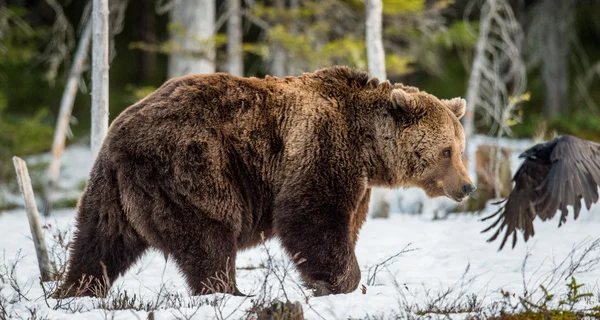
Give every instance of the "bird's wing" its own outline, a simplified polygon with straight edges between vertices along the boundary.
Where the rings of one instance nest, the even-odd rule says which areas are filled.
[[[544,220],[551,219],[560,208],[561,216],[559,227],[565,222],[568,215],[567,205],[573,206],[574,212],[574,219],[578,218],[581,208],[581,199],[583,198],[588,211],[592,204],[597,202],[599,198],[598,189],[600,182],[600,148],[598,144],[570,136],[563,136],[557,143],[551,155],[552,166],[542,184],[539,188],[542,192],[541,197],[535,199],[539,217]]]
[[[536,201],[543,193],[539,187],[550,170],[550,166],[538,163],[529,159],[525,159],[513,178],[515,185],[505,202],[494,214],[482,219],[484,221],[498,216],[494,223],[481,232],[486,232],[497,226],[497,229],[493,236],[487,240],[489,242],[494,241],[500,234],[506,227],[505,235],[498,250],[502,249],[511,232],[513,236],[512,247],[516,246],[517,236],[517,229],[523,230],[525,241],[527,241],[529,237],[534,235],[533,221],[537,215]]]

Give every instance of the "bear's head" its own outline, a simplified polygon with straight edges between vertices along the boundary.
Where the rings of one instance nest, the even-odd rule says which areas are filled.
[[[417,187],[423,189],[430,198],[444,196],[461,202],[476,188],[472,183],[462,160],[462,155],[465,148],[465,136],[463,128],[459,120],[465,113],[465,100],[461,98],[456,98],[448,100],[438,98],[414,88],[395,85],[389,93],[389,103],[386,103],[383,119],[377,129],[378,158],[384,162],[383,178],[381,184],[391,186]]]

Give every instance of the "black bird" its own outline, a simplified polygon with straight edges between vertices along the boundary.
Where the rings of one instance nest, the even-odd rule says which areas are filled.
[[[494,223],[481,232],[484,233],[499,225],[494,234],[487,242],[494,241],[506,227],[506,231],[500,246],[499,251],[503,248],[510,234],[513,235],[512,247],[515,247],[517,240],[517,229],[522,230],[525,241],[534,236],[533,220],[537,216],[544,221],[553,218],[558,210],[562,210],[558,227],[566,222],[568,211],[567,206],[573,206],[575,220],[579,216],[582,198],[588,210],[599,199],[598,188],[600,181],[600,144],[568,135],[563,135],[544,143],[540,143],[523,152],[519,157],[525,159],[513,177],[514,187],[507,198],[494,204],[505,203],[502,207],[493,214],[482,219],[482,221],[498,216]]]

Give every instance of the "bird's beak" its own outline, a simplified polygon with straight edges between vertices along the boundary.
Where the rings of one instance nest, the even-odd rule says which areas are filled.
[[[532,151],[530,150],[531,149],[527,150],[522,153],[517,157],[521,159],[523,158],[526,158],[532,155]]]

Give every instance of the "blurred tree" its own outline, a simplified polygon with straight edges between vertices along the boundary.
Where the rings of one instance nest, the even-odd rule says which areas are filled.
[[[529,52],[541,62],[541,73],[544,84],[545,108],[546,115],[550,118],[566,114],[569,106],[569,54],[575,31],[573,27],[576,12],[574,0],[547,0],[540,2],[531,9],[531,21],[529,27],[529,36],[530,41]]]
[[[366,16],[365,21],[365,38],[366,42],[368,71],[371,77],[375,77],[382,81],[387,80],[385,54],[383,46],[382,31],[382,17],[383,5],[381,0],[365,0],[365,7]],[[375,218],[385,218],[389,217],[389,209],[390,211],[389,201],[386,197],[388,190],[380,188],[373,188],[371,195],[372,216]]]
[[[242,76],[244,75],[243,53],[242,49],[243,37],[241,10],[241,4],[240,0],[227,0],[228,8],[227,38],[228,68],[228,72],[233,75]]]
[[[366,17],[365,21],[366,29],[366,44],[368,64],[368,70],[371,77],[377,77],[382,81],[387,79],[386,74],[385,54],[383,46],[382,33],[382,15],[383,5],[381,0],[365,0],[365,7]]]
[[[109,108],[108,104],[109,100],[109,19],[109,0],[93,0],[92,19],[93,32],[94,36],[92,42],[92,117],[91,140],[91,147],[94,158],[99,151],[108,130],[109,118],[108,119]]]
[[[302,74],[302,68],[297,65],[295,57],[291,56],[288,62],[288,69],[287,74],[292,76],[296,76]],[[292,16],[297,15],[300,8],[300,0],[289,0],[289,8],[291,12]],[[299,36],[298,24],[292,23],[290,27],[290,31],[291,35],[295,37]]]
[[[171,32],[172,44],[169,62],[168,77],[171,78],[189,74],[205,74],[215,72],[215,59],[216,57],[214,37],[215,29],[215,17],[216,13],[215,0],[200,0],[196,1],[178,0],[174,0],[173,7],[170,13],[171,19],[171,23],[169,27]]]
[[[476,155],[478,146],[474,144],[476,139],[470,139],[475,132],[475,120],[480,120],[489,129],[488,134],[499,137],[512,134],[511,127],[520,120],[517,111],[521,102],[529,98],[525,95],[526,83],[526,69],[522,57],[521,46],[524,36],[521,26],[516,19],[509,3],[505,0],[486,0],[480,8],[480,15],[479,35],[472,64],[466,95],[467,109],[463,121],[465,133],[468,142],[466,146],[465,156],[468,161],[468,171],[474,184],[480,185],[490,181],[495,184],[490,188],[484,187],[478,189],[469,200],[469,204],[483,205],[489,196],[498,197],[504,188],[502,184],[511,184],[510,180],[504,181],[500,180],[501,162],[501,156],[498,148],[490,148],[484,157],[490,157],[482,162],[490,164],[491,178],[484,181],[478,181],[478,168],[476,168]],[[484,190],[492,190],[495,194],[484,194]]]
[[[277,77],[284,77],[286,74],[286,54],[279,41],[272,41],[270,44],[269,50],[270,70],[270,74]],[[274,9],[280,12],[285,10],[285,4],[284,0],[272,0]],[[281,21],[279,17],[275,17],[275,28],[282,26]]]
[[[134,10],[134,19],[139,22],[134,27],[133,41],[152,43],[157,40],[155,31],[156,27],[156,15],[154,11],[154,0],[138,0],[137,3],[136,10]],[[135,71],[136,69],[135,78],[136,82],[150,82],[155,72],[156,60],[156,52],[149,50],[135,50]]]

